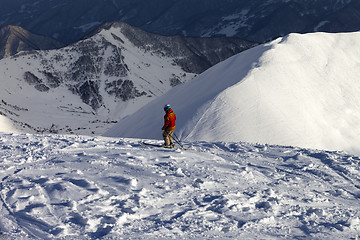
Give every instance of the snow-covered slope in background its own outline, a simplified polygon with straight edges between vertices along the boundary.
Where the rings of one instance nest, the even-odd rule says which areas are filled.
[[[23,52],[0,61],[0,114],[5,116],[13,122],[17,128],[27,132],[38,132],[92,134],[101,134],[108,129],[120,118],[132,113],[150,101],[166,92],[174,86],[185,82],[219,62],[255,45],[236,38],[187,38],[179,36],[162,36],[146,32],[121,22],[105,23],[88,38],[61,49],[46,51]]]
[[[0,134],[0,239],[67,239],[71,240],[106,239],[273,239],[358,239],[360,231],[360,171],[359,158],[339,152],[327,152],[289,147],[217,142],[194,143],[191,150],[185,151],[140,146],[139,139],[113,139],[81,136]]]
[[[162,114],[162,106],[167,103],[171,104],[178,117],[176,134],[185,140],[228,141],[241,141],[301,146],[316,148],[348,151],[360,154],[360,80],[360,33],[332,34],[317,33],[304,35],[294,34],[254,48],[239,54],[213,67],[190,82],[176,88],[149,104],[133,115],[122,120],[104,135],[111,136],[152,138],[161,139]]]

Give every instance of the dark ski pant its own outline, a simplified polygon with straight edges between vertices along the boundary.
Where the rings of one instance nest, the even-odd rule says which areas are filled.
[[[164,130],[163,135],[163,136],[165,142],[165,146],[168,146],[173,145],[173,140],[172,136],[174,132],[173,130]]]

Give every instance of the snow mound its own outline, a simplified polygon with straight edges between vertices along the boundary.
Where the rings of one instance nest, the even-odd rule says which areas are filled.
[[[143,146],[138,143],[139,139],[113,139],[78,136],[15,134],[0,134],[0,238],[5,239],[181,239],[358,239],[360,229],[360,189],[360,158],[338,152],[328,152],[288,147],[241,143],[209,142],[197,142],[187,151]]]
[[[15,128],[10,120],[4,116],[0,115],[0,132],[9,133],[16,133],[21,132]]]
[[[360,155],[360,80],[360,32],[355,33],[337,34],[316,33],[312,34],[292,34],[269,43],[247,50],[216,65],[193,80],[174,89],[147,105],[136,113],[123,119],[104,135],[109,136],[134,137],[161,139],[160,129],[162,124],[162,106],[167,103],[171,104],[178,118],[176,132],[178,136],[189,141],[199,140],[210,141],[241,141],[287,145],[333,150],[342,150]]]

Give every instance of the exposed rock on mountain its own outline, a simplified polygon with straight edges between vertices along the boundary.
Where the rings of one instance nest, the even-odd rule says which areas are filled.
[[[256,45],[257,44],[249,42],[236,38],[227,38],[223,37],[211,38],[200,38],[177,36],[163,36],[146,32],[122,22],[114,22],[110,23],[105,23],[92,34],[97,33],[100,31],[113,28],[121,28],[122,34],[124,34],[128,40],[138,48],[146,52],[151,52],[159,56],[174,58],[174,64],[181,66],[184,71],[198,74],[221,61],[222,61],[235,54]],[[111,35],[120,42],[123,41],[114,34]]]
[[[194,38],[161,36],[143,31],[121,22],[106,23],[83,40],[59,50],[27,52],[0,61],[0,72],[4,73],[1,79],[0,99],[7,103],[0,106],[0,114],[8,117],[27,131],[34,132],[62,132],[91,134],[92,133],[103,133],[112,123],[125,116],[136,111],[142,106],[156,97],[160,96],[176,85],[186,82],[215,64],[257,44],[234,38]],[[9,106],[15,106],[19,109],[27,109],[27,111],[18,110]]]
[[[16,26],[10,26],[12,25],[0,28],[0,59],[11,56],[21,51],[39,50],[43,50],[56,49],[65,46],[57,41],[49,38],[33,34],[26,30],[20,27]]]

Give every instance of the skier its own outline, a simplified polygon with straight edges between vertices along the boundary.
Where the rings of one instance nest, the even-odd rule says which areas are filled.
[[[170,148],[174,148],[175,145],[174,145],[172,136],[176,127],[175,126],[176,116],[171,107],[168,103],[164,106],[164,110],[166,113],[164,117],[164,125],[162,128],[163,132],[163,136],[165,143],[165,145],[163,146]]]

